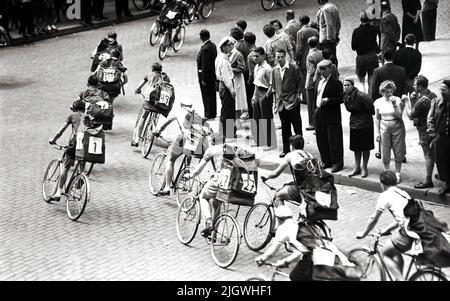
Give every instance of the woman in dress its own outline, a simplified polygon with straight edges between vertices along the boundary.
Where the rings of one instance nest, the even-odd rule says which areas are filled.
[[[402,0],[403,17],[402,26],[402,41],[404,41],[407,34],[412,33],[416,36],[416,49],[418,49],[420,41],[423,41],[423,36],[422,25],[420,16],[421,12],[421,5],[420,0]]]

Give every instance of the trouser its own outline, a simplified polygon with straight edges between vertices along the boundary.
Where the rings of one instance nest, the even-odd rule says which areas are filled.
[[[445,182],[450,189],[450,155],[449,157],[450,149],[450,137],[443,135],[438,134],[434,140],[433,151],[434,151],[435,161],[439,175],[440,179]]]
[[[253,128],[253,133],[255,141],[258,146],[269,146],[276,145],[276,140],[275,127],[273,118],[272,103],[272,98],[264,97],[268,89],[261,87],[255,87],[254,95],[252,99],[253,115],[252,123],[254,123]]]
[[[23,2],[25,3],[20,3],[20,9],[19,13],[20,23],[20,33],[24,34],[29,33],[27,34],[32,34],[34,31],[34,27],[33,18],[34,20],[32,4],[31,2]]]
[[[315,126],[316,136],[316,140],[319,151],[320,152],[321,160],[324,164],[331,165],[343,165],[343,142],[342,123],[327,123],[321,115],[319,110],[316,113],[316,122]]]
[[[203,84],[199,83],[204,107],[204,114],[205,118],[215,118],[217,114],[217,102],[215,86],[215,82],[206,82],[206,85],[201,85]]]
[[[255,86],[251,83],[250,85],[248,82],[249,77],[249,73],[247,70],[245,73],[244,71],[244,76],[246,91],[247,103],[249,118],[253,118],[253,113],[252,100],[255,88]]]
[[[300,105],[299,105],[289,110],[283,109],[279,114],[281,122],[282,127],[282,131],[283,151],[284,153],[290,152],[290,148],[289,139],[292,135],[291,128],[291,124],[293,127],[296,135],[302,135],[302,122],[300,112]]]
[[[422,12],[422,24],[424,37],[424,41],[430,41],[435,40],[436,26],[437,12],[437,8],[432,8],[434,9],[427,10]]]
[[[93,14],[96,18],[100,18],[103,17],[104,4],[104,0],[93,0]]]
[[[90,23],[91,21],[91,16],[92,12],[91,1],[89,1],[85,0],[87,1],[81,1],[81,20],[86,23]]]
[[[384,120],[381,120],[380,125],[380,131],[382,150],[382,159],[384,164],[389,164],[391,157],[391,149],[394,154],[394,158],[396,162],[401,162],[405,159],[406,149],[405,137],[406,133],[404,124],[402,119],[388,121]]]
[[[302,77],[301,85],[302,89],[301,93],[302,97],[302,103],[307,104],[307,92],[305,88],[306,78],[307,74],[307,70],[305,69],[301,69]]]
[[[116,14],[118,18],[122,16],[122,13],[126,16],[132,15],[131,14],[128,7],[128,0],[115,0],[115,2]]]
[[[314,89],[307,89],[306,91],[307,99],[306,97],[307,101],[308,117],[310,127],[315,125],[315,115],[316,105],[315,94]]]
[[[329,49],[334,56],[335,56],[336,60],[336,67],[338,70],[338,61],[336,52],[337,44],[336,42],[332,41],[324,41],[326,42],[319,43],[319,46],[320,50]]]
[[[219,130],[222,134],[224,138],[228,138],[233,139],[236,134],[236,126],[235,122],[236,118],[235,111],[235,98],[233,98],[228,88],[224,84],[223,82],[219,82],[219,96],[221,100],[222,107],[221,108],[220,119]]]

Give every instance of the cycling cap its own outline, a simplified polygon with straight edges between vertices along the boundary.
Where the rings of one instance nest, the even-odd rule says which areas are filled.
[[[180,105],[183,106],[192,107],[192,105],[193,105],[191,100],[189,99],[184,98],[180,101]]]
[[[107,36],[109,38],[113,38],[115,41],[117,38],[117,33],[113,31],[112,31],[108,33]]]
[[[275,210],[275,216],[277,216],[279,218],[286,218],[294,216],[290,208],[284,205],[279,205]]]

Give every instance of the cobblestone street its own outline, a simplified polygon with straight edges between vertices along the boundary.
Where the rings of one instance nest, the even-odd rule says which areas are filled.
[[[261,273],[270,273],[270,268],[258,268],[253,261],[258,254],[248,249],[242,237],[238,258],[228,269],[222,269],[215,265],[206,242],[199,233],[188,248],[178,241],[175,227],[176,203],[174,196],[157,198],[151,195],[148,186],[148,175],[151,161],[142,158],[140,150],[130,146],[133,128],[143,98],[133,93],[135,87],[150,70],[151,62],[159,61],[156,47],[148,45],[149,30],[156,17],[121,24],[69,35],[22,46],[0,49],[0,115],[3,121],[0,127],[0,179],[0,280],[226,280],[242,280]],[[119,96],[114,103],[115,116],[113,130],[106,133],[106,164],[95,166],[91,181],[91,200],[78,222],[72,222],[67,218],[64,203],[47,204],[42,200],[41,181],[48,163],[61,154],[48,144],[48,139],[53,136],[70,113],[69,107],[80,92],[85,89],[91,63],[90,54],[99,41],[111,30],[115,30],[124,49],[124,64],[128,68],[129,82],[125,88],[125,96]],[[197,35],[202,28],[209,28],[214,42],[218,42],[240,18],[245,18],[249,25],[247,30],[256,33],[258,46],[266,40],[261,29],[267,21],[278,18],[284,22],[284,8],[265,13],[257,1],[226,0],[217,2],[212,16],[205,21],[195,21],[186,28],[186,41],[179,53],[170,52],[161,65],[175,87],[177,99],[192,98],[196,110],[203,111],[197,79],[195,59],[201,43]],[[355,233],[362,230],[368,218],[373,212],[378,194],[347,186],[338,186],[339,206],[339,221],[327,221],[337,245],[345,250],[367,243],[368,239],[356,240]],[[342,38],[338,48],[338,54],[343,74],[353,72],[355,55],[349,49],[351,32],[358,22],[359,1],[344,0],[338,2],[343,22]],[[450,38],[449,1],[441,1],[442,12],[437,35]],[[298,1],[293,7],[297,16],[304,13],[314,17],[317,10],[317,0]],[[436,216],[450,224],[450,206],[426,203]],[[258,191],[258,201],[267,201],[270,195],[261,185]],[[241,207],[238,221],[242,229],[247,208]],[[279,185],[291,180],[286,174],[271,183]],[[380,226],[385,226],[393,220],[386,212],[382,218]],[[400,16],[399,4],[395,2],[394,11]],[[67,133],[58,141],[62,144],[67,141]],[[150,160],[161,149],[155,149],[149,157]],[[204,228],[202,223],[198,232]]]

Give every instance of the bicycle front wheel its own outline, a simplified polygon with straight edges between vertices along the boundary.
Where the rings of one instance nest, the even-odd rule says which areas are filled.
[[[148,8],[149,8],[150,4],[150,0],[132,0],[133,4],[137,10],[144,10]]]
[[[186,32],[186,30],[184,26],[181,26],[181,27],[176,37],[174,34],[173,41],[174,39],[173,48],[174,52],[178,52],[181,48],[184,43],[185,36]],[[175,43],[175,37],[177,41]]]
[[[169,46],[168,46],[170,42],[169,43],[170,37],[167,32],[166,33],[163,38],[163,40],[160,44],[159,48],[158,55],[161,61],[162,60],[165,58],[165,57],[167,53]]]
[[[233,263],[237,256],[240,244],[240,232],[238,224],[236,220],[231,216],[227,214],[223,214],[216,219],[214,223],[214,229],[211,235],[211,254],[215,263],[220,267],[225,268],[229,266]]]
[[[271,10],[274,6],[275,4],[275,0],[261,0],[261,5],[264,10],[267,11]]]
[[[53,159],[49,164],[45,172],[42,183],[42,195],[45,202],[50,202],[50,197],[56,192],[58,185],[60,173],[61,172],[60,163],[58,159]]]
[[[205,0],[201,2],[201,6],[199,10],[200,10],[200,14],[203,19],[207,19],[212,13],[214,9],[215,0]]]
[[[187,25],[188,25],[194,20],[196,12],[196,4],[192,3],[193,4],[190,4],[185,15],[183,19],[184,24]]]
[[[295,0],[284,0],[284,3],[288,6],[290,6],[294,4],[295,2]]]
[[[385,281],[385,275],[381,263],[379,259],[376,255],[368,253],[370,252],[363,248],[357,248],[352,250],[348,253],[348,257],[349,261],[353,262],[360,268],[362,272],[362,276],[360,280],[365,281]]]
[[[73,178],[68,185],[66,207],[66,211],[69,218],[73,221],[77,221],[84,211],[87,203],[90,201],[90,185],[89,181],[87,177],[84,173],[80,173]]]
[[[271,233],[275,232],[274,231],[274,221],[273,214],[270,207],[264,203],[258,203],[251,208],[248,212],[245,218],[243,231],[244,233],[244,238],[247,245],[250,249],[254,251],[258,251],[264,248],[270,241],[272,237]]]
[[[160,28],[159,22],[154,22],[152,26],[150,32],[150,36],[149,41],[151,46],[153,46],[157,44],[160,38]]]
[[[193,240],[195,236],[201,219],[200,214],[200,207],[199,203],[195,200],[193,196],[187,196],[182,202],[177,211],[177,215],[176,226],[177,236],[180,242],[187,245]]]
[[[436,269],[431,267],[426,267],[428,268],[421,269],[414,273],[408,280],[409,281],[448,281],[448,280],[444,274],[440,271]]]
[[[147,158],[150,153],[155,139],[154,132],[156,125],[154,121],[155,117],[155,113],[151,112],[152,113],[149,113],[145,122],[144,127],[142,133],[141,149],[141,153],[144,158]]]
[[[163,186],[164,185],[166,161],[167,156],[166,153],[160,153],[155,156],[151,165],[149,176],[149,184],[150,190],[153,195],[157,195]]]

